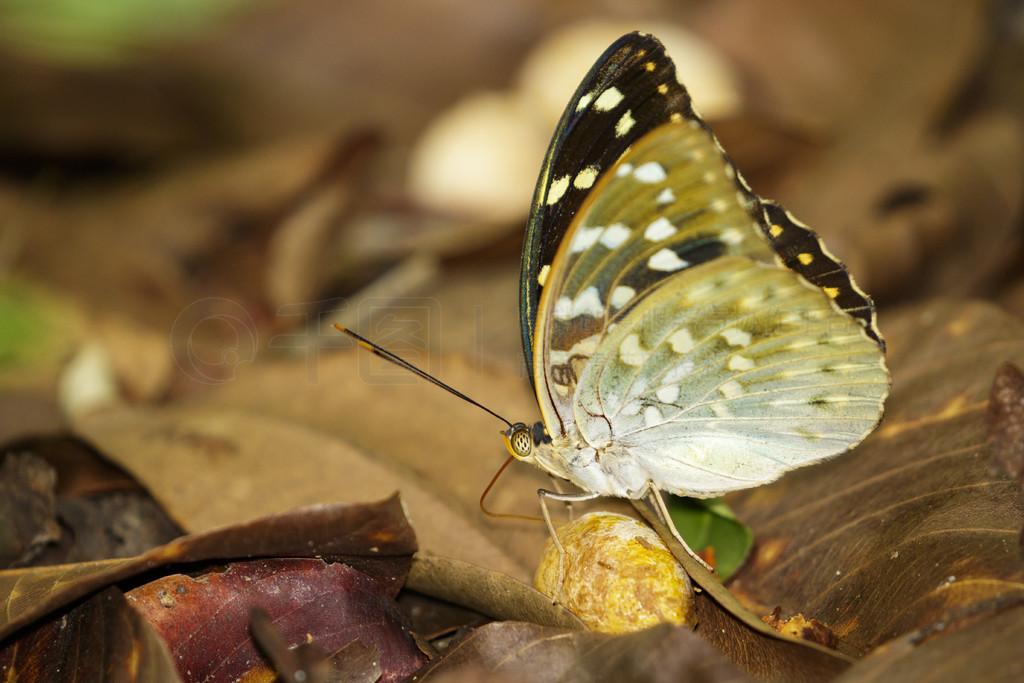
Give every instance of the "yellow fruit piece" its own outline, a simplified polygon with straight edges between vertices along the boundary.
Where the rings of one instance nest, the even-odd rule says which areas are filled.
[[[630,517],[611,513],[590,513],[560,527],[556,533],[564,549],[562,586],[558,586],[559,552],[550,538],[546,544],[535,579],[535,588],[555,599],[574,613],[593,631],[618,633],[642,630],[663,622],[694,626],[696,622],[692,588],[684,571],[654,531]]]

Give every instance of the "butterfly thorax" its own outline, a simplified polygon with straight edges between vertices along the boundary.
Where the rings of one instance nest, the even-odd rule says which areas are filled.
[[[629,498],[642,494],[646,484],[652,477],[640,461],[636,459],[627,447],[612,441],[595,446],[586,442],[577,429],[573,428],[570,434],[554,438],[546,436],[535,440],[532,454],[524,460],[533,462],[552,475],[569,481],[583,490],[606,496]]]

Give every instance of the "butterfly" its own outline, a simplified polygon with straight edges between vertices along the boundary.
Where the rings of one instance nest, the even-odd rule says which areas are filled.
[[[653,489],[701,499],[767,483],[788,471],[846,452],[870,434],[880,419],[890,384],[874,304],[817,236],[780,206],[755,195],[694,108],[662,44],[653,36],[634,32],[617,40],[592,67],[565,108],[542,165],[524,244],[520,284],[520,311],[523,346],[543,421],[531,426],[518,422],[502,433],[509,453],[581,488],[580,495],[553,498],[579,500],[601,496],[639,499]]]

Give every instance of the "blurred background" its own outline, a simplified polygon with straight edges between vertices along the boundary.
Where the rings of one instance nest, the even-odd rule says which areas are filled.
[[[517,291],[519,253],[537,172],[558,116],[589,66],[618,35],[640,28],[664,39],[701,111],[758,194],[776,199],[820,233],[884,312],[902,303],[938,296],[981,297],[1024,316],[1021,239],[1024,166],[1024,6],[1017,2],[885,0],[850,3],[778,0],[540,2],[261,0],[105,0],[8,0],[0,15],[0,441],[73,430],[145,482],[186,530],[212,525],[208,498],[189,481],[166,491],[169,473],[131,459],[181,435],[162,421],[170,408],[212,417],[229,410],[266,415],[322,431],[432,490],[448,492],[468,512],[501,457],[495,420],[447,397],[413,379],[361,353],[327,324],[339,321],[428,369],[514,421],[538,417],[521,361]],[[232,486],[217,484],[225,508],[259,498],[260,457],[266,462],[264,509],[342,497],[346,466],[319,463],[311,473],[283,436],[277,451],[230,465]],[[101,426],[86,417],[113,407],[146,407],[156,411]],[[211,462],[243,451],[179,441]],[[382,494],[409,483],[383,482]],[[534,481],[519,488],[532,500]],[[124,441],[129,426],[141,441]]]

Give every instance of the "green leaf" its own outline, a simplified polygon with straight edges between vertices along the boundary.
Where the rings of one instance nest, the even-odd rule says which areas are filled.
[[[35,58],[74,63],[113,62],[136,53],[138,48],[155,41],[194,32],[221,18],[230,10],[253,0],[99,0],[94,2],[77,0],[9,0],[0,6],[0,39],[9,46]]]
[[[9,278],[0,278],[0,379],[7,383],[46,368],[55,369],[67,358],[78,338],[76,328],[80,323],[80,318],[70,304],[47,292],[24,282]]]
[[[668,509],[673,522],[682,537],[693,550],[699,552],[710,547],[714,548],[714,560],[716,572],[724,582],[736,571],[746,558],[753,544],[753,535],[749,528],[740,523],[729,507],[720,499],[698,499],[667,496]]]

